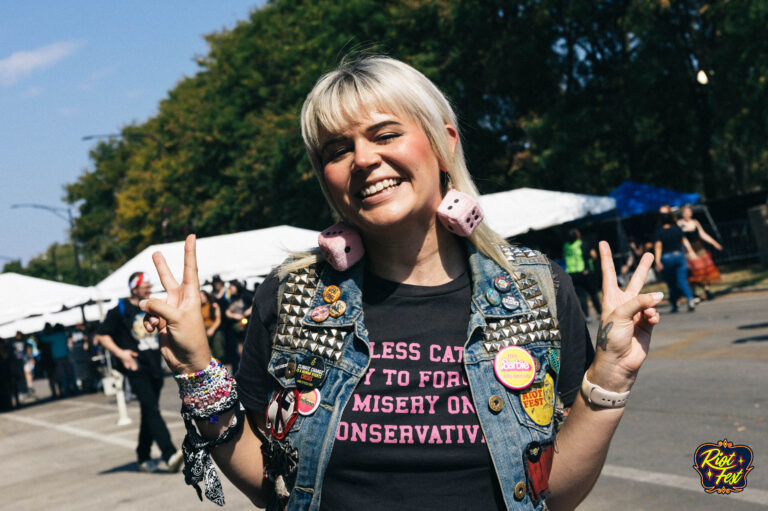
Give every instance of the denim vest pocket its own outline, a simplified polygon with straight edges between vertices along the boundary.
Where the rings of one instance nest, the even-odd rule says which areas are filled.
[[[296,388],[294,374],[296,365],[308,354],[294,351],[283,351],[275,347],[272,351],[272,355],[268,364],[267,369],[268,373],[273,377],[277,384],[270,392],[268,403],[272,402],[277,393],[283,389],[292,389]],[[290,437],[290,433],[300,431],[302,423],[306,417],[299,413],[287,436]]]
[[[536,373],[534,381],[527,389],[515,390],[508,389],[506,393],[507,398],[511,405],[520,424],[528,429],[540,432],[548,436],[552,434],[552,419],[554,415],[555,398],[556,390],[556,376],[548,371],[550,366],[548,358],[549,350],[549,344],[545,343],[538,343],[523,346],[533,357],[538,362],[539,368]],[[552,406],[551,413],[548,414],[548,419],[546,424],[540,424],[527,412],[522,401],[523,395],[538,388],[544,394],[552,393],[550,395],[542,396],[542,399],[551,400]],[[551,387],[547,388],[545,381],[548,374],[551,380]],[[538,422],[544,422],[540,417]]]

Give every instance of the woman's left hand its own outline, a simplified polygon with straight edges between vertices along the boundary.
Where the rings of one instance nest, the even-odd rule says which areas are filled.
[[[596,352],[595,360],[590,368],[588,377],[590,381],[610,391],[623,392],[630,389],[648,353],[653,326],[659,323],[660,317],[655,307],[663,297],[663,293],[638,294],[643,286],[654,259],[652,254],[645,253],[625,290],[619,288],[610,248],[607,242],[601,241],[599,247],[602,267],[603,285],[602,313],[597,335]]]

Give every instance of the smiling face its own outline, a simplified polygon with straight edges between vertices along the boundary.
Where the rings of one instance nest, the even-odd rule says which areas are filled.
[[[337,133],[322,132],[320,141],[323,175],[329,195],[344,218],[365,232],[379,232],[418,223],[426,225],[433,221],[441,199],[439,163],[426,134],[415,121],[397,115],[374,111],[359,118]],[[450,133],[455,133],[455,128],[448,127]]]

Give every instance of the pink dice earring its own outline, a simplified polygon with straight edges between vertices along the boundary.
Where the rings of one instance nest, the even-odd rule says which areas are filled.
[[[361,237],[353,226],[344,222],[339,222],[323,230],[318,237],[318,243],[327,262],[337,271],[344,271],[354,265],[362,258],[364,251]]]
[[[468,237],[485,217],[478,203],[474,198],[467,194],[451,188],[446,194],[438,208],[437,213],[437,217],[446,229],[459,236]]]

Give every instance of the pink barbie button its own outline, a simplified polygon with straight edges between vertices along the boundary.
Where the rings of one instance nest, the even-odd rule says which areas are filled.
[[[533,382],[536,372],[534,359],[529,352],[522,348],[515,346],[510,346],[499,351],[494,360],[494,371],[497,378],[504,386],[515,390],[527,388]]]
[[[329,316],[329,312],[328,307],[324,306],[317,306],[311,311],[310,315],[311,319],[315,322],[322,322],[326,320]]]
[[[313,389],[308,391],[303,392],[299,395],[297,409],[298,407],[298,413],[303,416],[307,416],[312,414],[316,411],[320,404],[321,396],[319,389]]]

